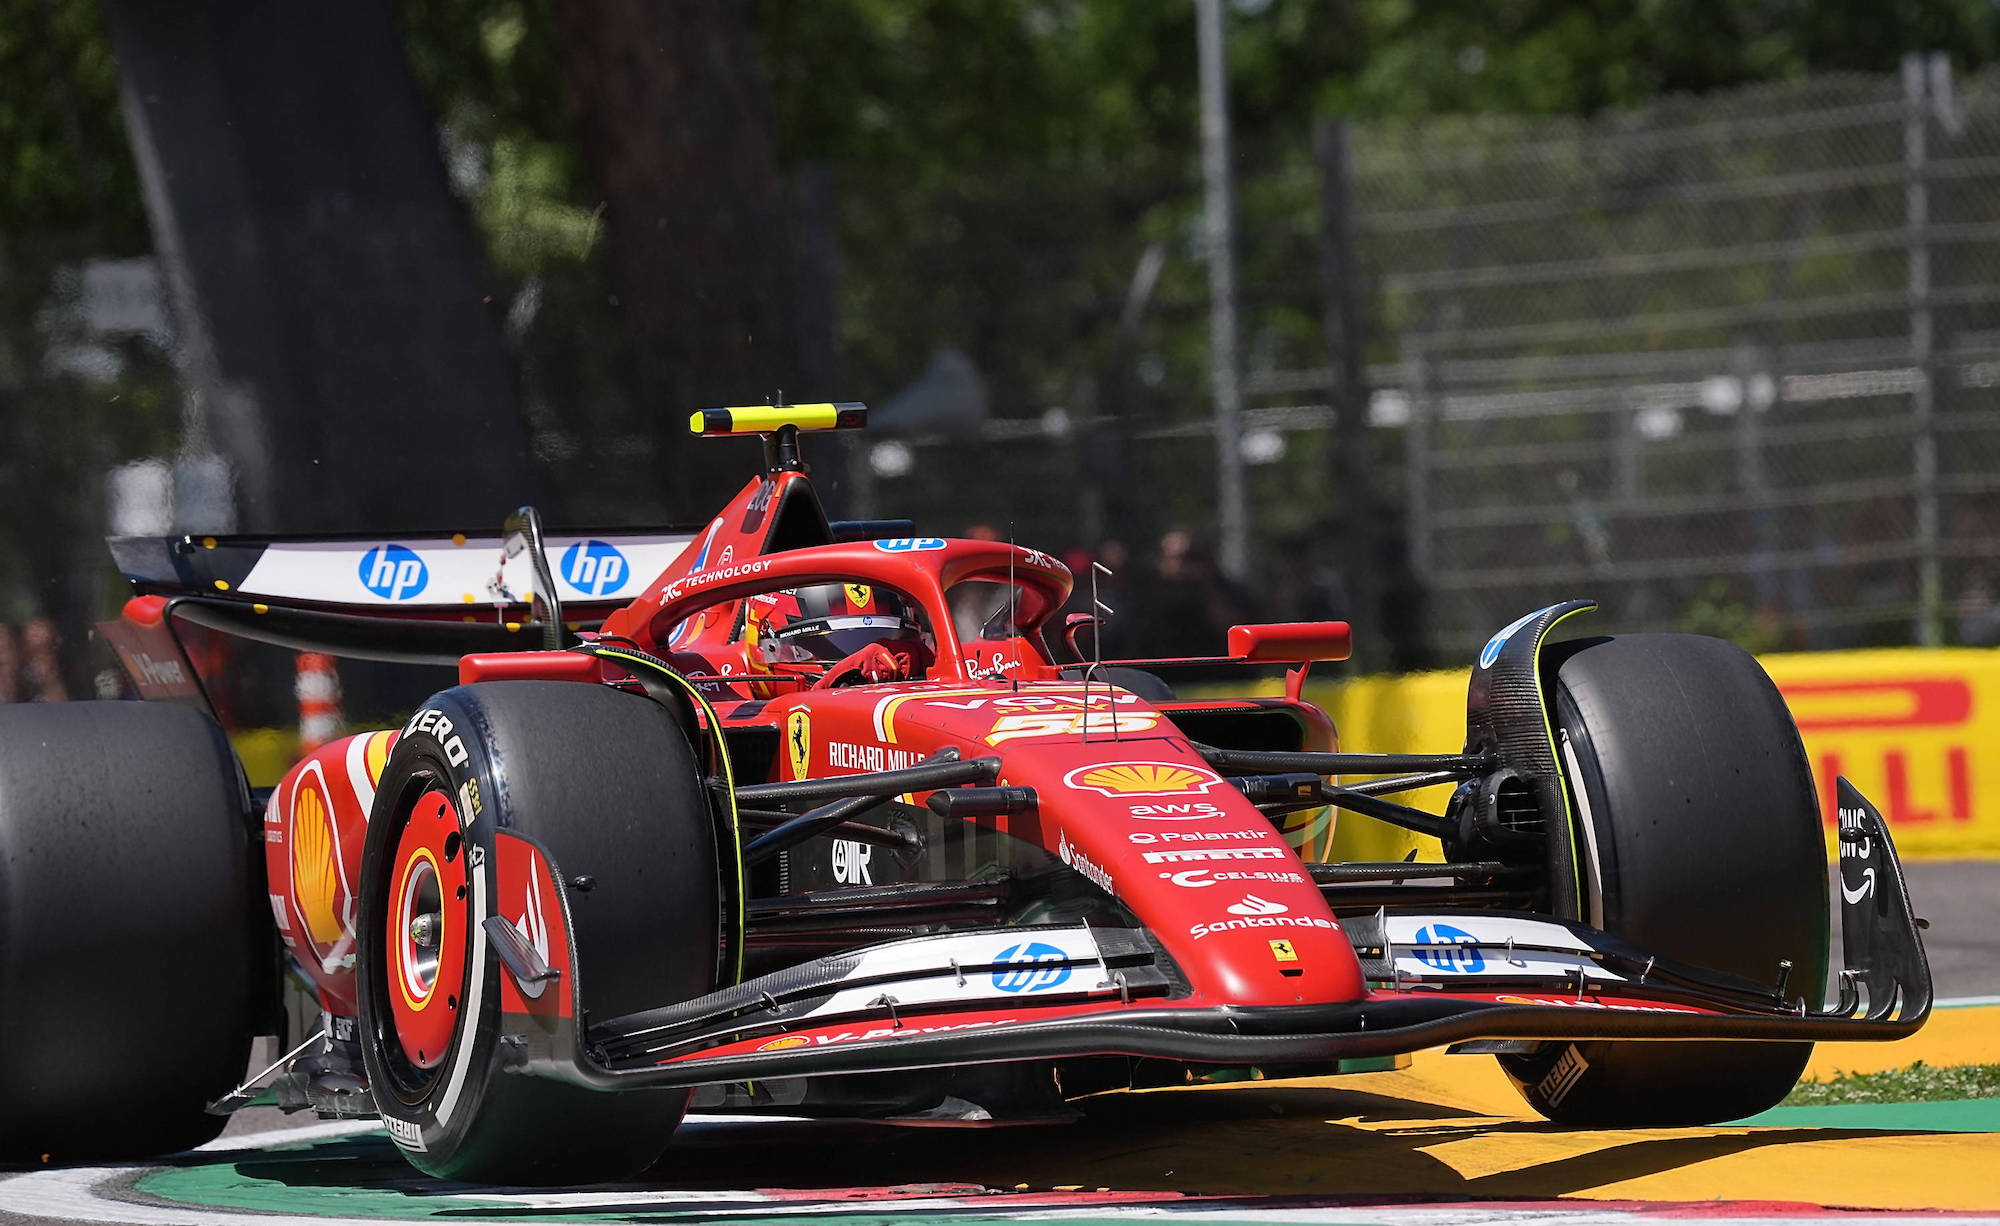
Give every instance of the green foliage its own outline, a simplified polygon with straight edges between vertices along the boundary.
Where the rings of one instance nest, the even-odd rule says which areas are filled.
[[[88,225],[108,247],[101,254],[125,254],[143,250],[146,231],[142,204],[118,109],[118,76],[102,24],[102,9],[91,0],[0,0],[0,237],[34,231],[68,231]]]
[[[1947,49],[1966,66],[1986,61],[1995,51],[1995,19],[1991,8],[1974,0],[1498,0],[1487,3],[1421,3],[1416,0],[1359,0],[1361,35],[1367,49],[1351,82],[1329,89],[1325,102],[1360,117],[1486,111],[1532,114],[1586,114],[1607,108],[1634,106],[1661,95],[1703,92],[1756,82],[1798,78],[1815,71],[1893,71],[1902,52]]]
[[[1949,1101],[2000,1097],[2000,1063],[1939,1068],[1919,1061],[1901,1070],[1856,1074],[1840,1074],[1826,1081],[1802,1081],[1784,1101],[1783,1106],[1813,1106],[1859,1103],[1893,1103],[1927,1101]]]

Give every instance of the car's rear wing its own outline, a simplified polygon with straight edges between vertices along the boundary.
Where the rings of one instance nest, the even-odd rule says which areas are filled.
[[[639,593],[690,546],[695,530],[668,529],[570,533],[537,538],[538,551],[506,550],[506,534],[416,533],[394,536],[113,538],[108,543],[118,568],[137,593],[119,619],[99,625],[142,697],[208,708],[207,696],[175,629],[180,621],[296,650],[386,661],[451,665],[465,654],[538,648],[547,640],[525,630],[546,614],[551,593],[571,629],[591,627]]]
[[[111,539],[108,543],[120,571],[141,595],[220,597],[278,606],[371,614],[444,614],[455,620],[467,613],[525,603],[530,581],[518,558],[502,564],[502,535],[439,534],[394,536],[296,537],[202,536]],[[623,604],[685,551],[696,530],[667,528],[549,535],[544,544],[563,605]]]
[[[594,628],[613,610],[630,602],[695,543],[701,529],[673,527],[541,533],[538,519],[525,507],[498,534],[412,533],[394,535],[125,537],[107,541],[116,563],[137,594],[119,619],[99,625],[142,697],[208,708],[207,698],[174,629],[178,621],[295,650],[393,662],[453,665],[464,655],[545,648],[549,638],[529,631],[554,607],[569,630]],[[911,534],[907,520],[837,522],[830,527],[836,541]],[[520,532],[533,535],[532,549],[507,548]]]

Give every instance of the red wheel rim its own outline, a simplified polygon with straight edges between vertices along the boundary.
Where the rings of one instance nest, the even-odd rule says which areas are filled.
[[[456,811],[445,793],[431,790],[419,798],[406,822],[395,853],[396,868],[389,890],[384,947],[388,952],[388,993],[396,1038],[406,1058],[419,1069],[431,1070],[443,1061],[454,1033],[465,986],[468,902],[463,839]]]

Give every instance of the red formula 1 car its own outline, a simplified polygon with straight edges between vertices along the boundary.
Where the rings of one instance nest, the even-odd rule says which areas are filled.
[[[1930,975],[1883,819],[1844,779],[1837,783],[1845,966],[1828,1009],[1828,876],[1815,786],[1788,710],[1753,658],[1717,639],[1664,635],[1548,640],[1586,601],[1533,611],[1492,636],[1472,669],[1464,746],[1424,755],[1351,753],[1300,688],[1309,663],[1347,654],[1344,623],[1239,626],[1207,665],[1293,663],[1282,698],[1176,698],[1171,661],[1096,661],[1093,614],[1067,617],[1059,656],[1048,634],[1074,580],[1050,555],[998,542],[913,536],[907,524],[829,523],[798,459],[800,431],[859,424],[860,406],[822,405],[697,413],[698,432],[763,434],[766,466],[711,523],[691,532],[548,538],[526,510],[497,538],[117,540],[113,551],[140,593],[104,631],[149,702],[0,709],[0,1144],[13,1155],[159,1151],[204,1139],[258,1084],[239,1087],[251,1035],[277,1031],[282,979],[304,978],[322,1020],[271,1074],[282,1102],[333,1116],[379,1116],[412,1162],[437,1176],[510,1182],[589,1182],[645,1168],[691,1108],[964,1123],[1060,1118],[1077,1098],[1114,1088],[1377,1069],[1426,1046],[1495,1055],[1535,1109],[1558,1122],[1660,1124],[1740,1119],[1784,1098],[1815,1040],[1899,1038],[1926,1020]],[[460,684],[426,700],[400,728],[350,735],[305,756],[268,795],[250,792],[174,631],[184,621],[295,648],[458,666]],[[1337,854],[1354,821],[1426,836],[1443,861],[1360,861]],[[1390,797],[1454,783],[1441,814]]]

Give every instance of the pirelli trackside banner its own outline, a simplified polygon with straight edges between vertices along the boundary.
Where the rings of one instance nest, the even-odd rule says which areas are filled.
[[[1833,780],[1843,773],[1875,803],[1889,823],[1898,850],[1907,856],[1934,858],[1973,856],[2000,858],[2000,651],[1976,649],[1902,649],[1843,653],[1774,655],[1761,658],[1794,712],[1812,764],[1831,845],[1834,822]]]
[[[1760,660],[1784,693],[1799,725],[1817,783],[1830,851],[1834,840],[1833,785],[1844,773],[1878,806],[1891,826],[1899,852],[1909,858],[2000,858],[2000,649],[1886,649],[1854,652],[1769,655]],[[1343,749],[1386,752],[1433,752],[1457,747],[1464,734],[1465,671],[1369,678],[1311,690],[1338,726]],[[1336,856],[1399,856],[1416,837],[1343,814],[1335,843]],[[1413,794],[1413,803],[1435,809],[1448,799],[1447,787]]]

